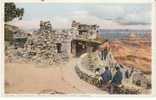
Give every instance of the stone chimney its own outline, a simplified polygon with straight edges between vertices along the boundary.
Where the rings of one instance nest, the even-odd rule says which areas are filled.
[[[42,31],[46,31],[44,30],[49,31],[51,32],[52,30],[52,26],[50,22],[51,21],[40,21],[40,30]]]

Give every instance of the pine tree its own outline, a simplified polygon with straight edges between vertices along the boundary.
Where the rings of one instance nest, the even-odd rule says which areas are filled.
[[[12,3],[5,3],[5,10],[4,8],[5,12],[4,11],[5,15],[3,16],[5,16],[4,21],[7,22],[11,21],[16,18],[19,18],[17,19],[22,20],[23,15],[24,13],[24,9],[22,8],[16,8],[16,7],[15,3],[11,2]],[[5,24],[4,35],[5,33],[5,41],[7,41],[11,44],[13,40],[13,31],[15,30],[12,30],[9,28],[14,26]]]
[[[12,3],[5,3],[5,22],[11,21],[16,18],[20,18],[18,19],[21,20],[23,16],[24,12],[24,9],[22,8],[16,8],[16,7],[15,3],[11,2]]]

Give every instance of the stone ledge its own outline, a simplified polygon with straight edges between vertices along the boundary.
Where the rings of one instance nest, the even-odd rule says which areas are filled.
[[[95,86],[100,88],[101,86],[101,85],[97,83],[97,79],[95,78],[95,74],[92,72],[85,69],[81,66],[81,60],[84,56],[88,55],[86,53],[82,55],[81,55],[78,61],[76,67],[75,65],[75,70],[77,74],[80,78],[81,79],[93,85],[95,85]],[[117,92],[119,92],[116,94],[141,94],[140,90],[133,88],[131,88],[131,89],[123,85],[120,89],[119,87]]]

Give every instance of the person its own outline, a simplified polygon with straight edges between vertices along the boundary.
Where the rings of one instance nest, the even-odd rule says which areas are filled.
[[[113,93],[115,88],[120,87],[120,86],[122,83],[122,81],[123,77],[122,72],[121,72],[119,67],[116,67],[116,72],[112,80],[111,85],[111,93]]]
[[[134,67],[132,66],[131,68],[130,75],[131,77],[134,71]]]
[[[99,45],[100,55],[101,60],[106,60],[107,55],[110,50],[110,45],[108,40],[106,40],[105,43],[100,46]]]
[[[108,40],[106,40],[103,46],[104,50],[103,48],[102,54],[103,60],[106,60],[107,55],[110,50],[110,44]]]
[[[128,68],[125,72],[125,77],[127,80],[130,76]]]
[[[101,53],[101,60],[105,60],[104,59],[105,54],[104,56],[104,50],[102,50]]]
[[[102,79],[103,83],[108,83],[112,78],[112,74],[108,67],[106,65],[104,73],[101,74]]]
[[[99,75],[100,71],[100,68],[96,68],[95,70],[95,74],[98,75]]]
[[[101,74],[102,80],[101,84],[102,82],[102,88],[106,90],[109,90],[110,84],[110,82],[112,78],[112,74],[108,67],[106,65],[104,73]]]
[[[98,87],[99,86],[101,85],[101,81],[100,72],[100,68],[96,68],[95,71],[95,80],[96,78],[95,83]]]

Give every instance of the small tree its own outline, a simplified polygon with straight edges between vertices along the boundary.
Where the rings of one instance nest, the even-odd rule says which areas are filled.
[[[15,3],[11,2],[12,3],[5,3],[5,22],[11,21],[15,18],[19,18],[21,20],[23,16],[24,12],[24,9],[22,8],[16,8],[16,7]]]
[[[24,13],[24,9],[22,8],[16,8],[16,7],[15,3],[11,2],[9,3],[5,3],[5,10],[4,8],[5,12],[4,11],[5,16],[4,14],[5,18],[4,17],[5,21],[6,22],[7,22],[11,21],[16,18],[18,18],[20,21],[22,18]],[[5,34],[4,32],[5,36],[5,41],[7,41],[11,43],[12,43],[13,39],[13,34],[12,30],[11,30],[7,27],[10,27],[5,24],[5,29],[4,30]]]

